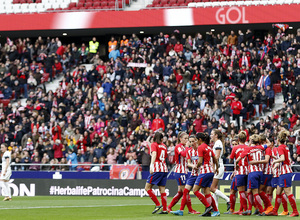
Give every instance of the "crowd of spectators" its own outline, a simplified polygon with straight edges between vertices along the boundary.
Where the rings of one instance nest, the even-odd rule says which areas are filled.
[[[161,33],[156,36],[138,38],[138,35],[122,36],[118,41],[113,37],[108,43],[107,57],[101,59],[98,53],[89,53],[89,48],[84,43],[64,45],[59,39],[44,38],[39,37],[35,42],[28,38],[9,41],[1,48],[0,79],[2,95],[5,99],[15,97],[16,103],[0,107],[0,143],[7,143],[12,152],[13,170],[78,170],[83,169],[78,163],[89,162],[98,166],[92,166],[91,170],[110,170],[105,164],[141,164],[144,171],[148,170],[150,162],[149,143],[155,131],[164,132],[164,142],[168,148],[168,165],[174,164],[174,148],[177,143],[177,135],[180,130],[191,134],[203,131],[209,133],[215,128],[220,129],[224,135],[225,151],[224,162],[228,164],[228,156],[231,151],[231,140],[240,130],[245,130],[248,136],[257,133],[265,133],[267,137],[275,137],[280,129],[285,128],[291,131],[288,144],[294,163],[300,164],[300,141],[299,137],[300,123],[298,116],[300,112],[300,29],[296,35],[279,30],[274,34],[268,34],[262,38],[255,37],[251,30],[216,34],[209,32],[205,34],[185,35],[176,30],[169,35]],[[40,84],[41,76],[44,72],[50,73],[50,81],[58,74],[63,74],[63,79],[56,90],[47,92]],[[281,83],[284,102],[278,110],[273,109],[275,99],[273,84]],[[249,114],[260,121],[246,128],[242,120],[246,121]],[[17,166],[18,163],[60,164],[60,166],[41,166],[37,165]],[[20,97],[27,97],[26,106],[21,106]],[[90,43],[99,50],[95,36]],[[266,111],[271,112],[265,119],[262,117]],[[91,69],[85,64],[92,64]]]

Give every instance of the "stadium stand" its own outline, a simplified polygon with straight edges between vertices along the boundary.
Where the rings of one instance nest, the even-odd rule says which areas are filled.
[[[277,34],[266,34],[263,39],[257,38],[249,29],[245,34],[241,31],[215,34],[210,32],[203,36],[199,33],[193,36],[175,31],[169,34],[160,34],[140,39],[136,34],[110,40],[110,53],[101,59],[96,53],[90,55],[87,42],[79,42],[67,45],[57,39],[45,38],[8,40],[1,50],[0,76],[1,80],[0,135],[0,143],[8,143],[13,153],[13,163],[32,162],[36,156],[41,163],[67,163],[68,150],[76,151],[78,163],[107,163],[111,164],[136,163],[143,165],[143,169],[147,170],[150,160],[148,148],[149,138],[157,129],[165,132],[165,141],[169,149],[169,165],[173,163],[174,156],[172,152],[176,143],[176,136],[180,129],[191,133],[204,131],[210,133],[213,128],[219,128],[226,136],[225,142],[226,152],[223,162],[227,163],[231,148],[231,140],[238,131],[245,129],[248,135],[264,132],[268,136],[277,134],[279,129],[283,127],[291,131],[288,144],[294,163],[300,153],[300,144],[295,137],[300,128],[300,121],[297,117],[300,113],[300,74],[299,57],[300,29],[295,35],[277,27]],[[237,126],[239,121],[232,119],[234,107],[232,103],[236,96],[244,104],[240,114],[245,123],[251,123],[271,110],[270,114],[248,128]],[[63,80],[55,91],[46,92],[42,85],[58,75],[63,74]],[[274,110],[275,94],[282,92],[283,107]],[[28,98],[25,107],[18,101],[21,97]],[[93,64],[90,70],[86,68],[85,63]],[[14,166],[16,170],[30,168]],[[18,102],[13,105],[11,99]]]
[[[12,13],[35,13],[61,11],[96,10],[118,10],[123,9],[126,5],[130,6],[131,0],[110,0],[106,1],[100,0],[54,0],[56,1],[48,0],[35,0],[37,1],[29,0],[10,0],[6,1],[2,0],[0,3],[0,13],[5,13],[9,14]]]

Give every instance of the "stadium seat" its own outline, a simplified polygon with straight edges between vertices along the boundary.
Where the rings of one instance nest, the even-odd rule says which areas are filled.
[[[95,7],[99,7],[100,6],[100,2],[93,2],[93,6]]]
[[[93,3],[91,2],[86,2],[85,6],[89,8],[93,6]]]
[[[69,3],[61,3],[60,6],[62,9],[66,9],[68,7]]]
[[[36,0],[36,3],[42,3],[42,0]]]
[[[37,12],[37,4],[33,3],[34,4],[29,4],[28,8],[29,12],[30,13]]]
[[[46,9],[53,8],[52,5],[53,4],[48,3],[46,4],[44,4],[44,8]]]
[[[21,7],[20,6],[22,5],[18,4],[11,5],[14,6],[12,8],[12,12],[10,12],[10,13],[14,12],[12,13],[21,13]]]
[[[29,4],[27,3],[25,3],[21,5],[21,9],[22,13],[28,13],[29,11]]]
[[[36,7],[38,13],[45,11],[47,9],[45,9],[43,4],[37,4]]]
[[[60,4],[58,3],[53,3],[52,6],[52,8],[56,9],[60,7]]]

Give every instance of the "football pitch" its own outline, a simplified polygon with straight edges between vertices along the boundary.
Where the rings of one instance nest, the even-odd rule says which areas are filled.
[[[154,208],[154,205],[148,197],[141,198],[137,197],[86,197],[56,196],[38,196],[34,197],[13,197],[13,201],[7,202],[0,202],[0,220],[12,219],[16,220],[21,219],[23,220],[28,219],[32,220],[36,219],[41,220],[48,220],[46,219],[57,220],[62,219],[67,220],[74,219],[78,220],[115,219],[185,219],[199,219],[199,215],[188,215],[187,208],[185,209],[184,216],[175,216],[171,214],[165,215],[151,214]],[[222,216],[214,218],[221,219],[249,219],[260,218],[279,219],[286,218],[286,216],[270,217],[244,216],[228,215],[222,214],[226,209],[224,201],[218,205]],[[197,198],[192,198],[193,209],[202,212],[204,211],[204,207]],[[177,204],[172,210],[178,210],[181,204]],[[170,203],[172,198],[168,196],[168,203]],[[239,209],[239,203],[236,204],[236,209]],[[300,202],[298,199],[297,204],[300,208]],[[291,214],[291,207],[288,208]],[[279,210],[281,213],[282,209]]]

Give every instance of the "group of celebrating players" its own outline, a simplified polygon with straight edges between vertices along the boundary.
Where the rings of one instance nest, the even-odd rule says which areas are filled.
[[[222,156],[224,151],[223,136],[219,129],[214,129],[210,136],[205,133],[199,133],[190,136],[184,132],[179,132],[178,137],[178,143],[175,149],[175,155],[176,163],[174,171],[174,176],[178,183],[178,192],[173,198],[170,204],[167,206],[167,197],[165,191],[168,173],[167,165],[165,160],[167,156],[167,148],[162,142],[164,136],[160,132],[156,132],[151,146],[151,155],[150,174],[147,180],[145,188],[150,197],[155,204],[155,208],[152,214],[166,214],[171,213],[182,217],[185,206],[187,205],[189,214],[201,214],[192,208],[191,199],[189,193],[192,189],[194,194],[203,204],[206,208],[204,212],[201,216],[220,216],[218,205],[218,198],[221,197],[227,202],[227,211],[223,214],[251,215],[253,206],[256,208],[254,214],[260,216],[277,216],[280,205],[282,203],[284,211],[278,215],[288,215],[292,217],[299,216],[295,198],[291,191],[292,181],[292,175],[291,162],[289,150],[285,143],[290,132],[283,130],[279,133],[276,142],[278,146],[276,148],[274,139],[268,140],[263,134],[259,135],[254,134],[250,137],[249,142],[246,142],[247,138],[246,132],[242,131],[232,141],[233,148],[230,157],[230,161],[234,163],[235,169],[231,176],[232,181],[230,194],[229,198],[218,190],[218,181],[224,177],[224,168]],[[158,185],[161,196],[161,204],[152,190],[153,185]],[[239,192],[240,200],[240,210],[235,212],[236,192]],[[172,212],[172,208],[182,197],[180,209]],[[272,195],[276,188],[276,192],[275,207],[272,206]],[[294,212],[289,215],[287,206],[288,200]],[[189,168],[191,168],[191,173],[188,175]]]

